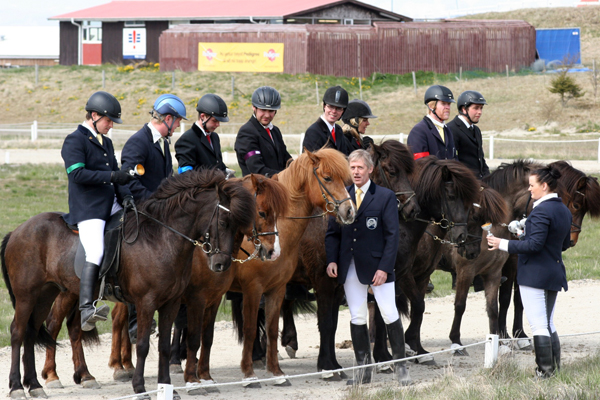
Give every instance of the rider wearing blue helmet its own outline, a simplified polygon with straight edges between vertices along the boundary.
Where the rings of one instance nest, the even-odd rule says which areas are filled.
[[[127,171],[134,170],[137,164],[141,164],[146,171],[142,176],[138,176],[129,183],[129,187],[136,203],[144,200],[154,193],[163,180],[173,175],[172,157],[170,151],[169,140],[174,130],[178,128],[182,119],[186,119],[186,107],[182,100],[173,94],[164,94],[157,98],[150,113],[152,119],[141,129],[130,137],[123,148],[121,156],[122,170]],[[129,315],[129,333],[132,343],[136,343],[137,333],[137,317],[134,305],[128,305]]]

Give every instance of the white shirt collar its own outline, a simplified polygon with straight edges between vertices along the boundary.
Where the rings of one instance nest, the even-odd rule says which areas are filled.
[[[93,135],[95,137],[97,137],[97,133],[92,126],[89,125],[86,119],[81,125],[88,129]]]
[[[149,122],[147,125],[151,131],[154,144],[155,143],[157,143],[159,139],[163,137],[159,131],[157,129],[152,123],[153,122]]]
[[[195,123],[205,135],[205,136],[209,136],[204,130],[202,124],[197,121]]]
[[[557,198],[559,194],[555,193],[549,193],[541,198],[535,201],[534,200],[533,207],[534,208],[544,201],[553,198]]]
[[[363,193],[363,197],[369,189],[371,182],[370,178],[360,189]],[[356,192],[356,191],[359,187],[355,185],[355,194]]]
[[[333,125],[328,122],[324,117],[324,115],[320,115],[322,116],[320,118],[325,122],[328,127],[330,132],[334,129],[335,124],[333,124]]]
[[[462,115],[457,116],[461,119],[468,129],[472,126],[463,115]]]
[[[266,126],[262,125],[259,120],[259,124],[264,127],[263,128],[267,129],[268,128],[269,130],[273,130],[274,126],[271,122]],[[251,115],[256,119],[255,113]]]
[[[428,113],[427,117],[437,126],[443,128],[446,126],[445,124],[438,121],[430,115]]]

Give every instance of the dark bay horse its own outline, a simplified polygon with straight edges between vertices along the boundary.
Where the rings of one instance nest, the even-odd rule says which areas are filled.
[[[158,383],[170,383],[168,360],[170,348],[170,329],[178,309],[181,297],[190,280],[192,255],[196,245],[201,246],[209,253],[211,269],[226,270],[230,265],[235,233],[252,225],[253,217],[254,199],[240,182],[226,181],[222,172],[211,171],[192,171],[166,180],[152,197],[140,205],[139,210],[155,218],[178,232],[173,232],[141,215],[138,224],[130,211],[124,224],[124,237],[131,238],[138,232],[137,241],[122,244],[118,279],[126,300],[135,303],[138,313],[137,363],[132,383],[135,394],[145,392],[144,375],[145,360],[148,354],[151,319],[155,311],[159,311],[159,360]],[[78,238],[67,226],[58,213],[43,213],[33,217],[5,236],[0,252],[3,276],[16,311],[11,327],[12,358],[9,378],[11,398],[25,398],[23,386],[29,387],[32,397],[46,397],[37,377],[34,356],[34,343],[55,345],[43,324],[57,295],[62,291],[79,293],[79,281],[74,272],[73,267]],[[20,348],[24,343],[24,374],[22,384],[19,364]],[[199,239],[190,241],[181,235]]]
[[[287,205],[287,193],[280,183],[258,175],[249,175],[242,179],[243,185],[254,197],[256,201],[254,224],[249,226],[246,232],[242,232],[248,238],[244,243],[250,244],[249,253],[261,258],[269,258],[280,255],[275,245],[276,236],[264,233],[275,232],[276,215],[285,214]],[[74,356],[74,382],[82,384],[84,388],[99,388],[94,377],[89,373],[85,360],[81,341],[97,341],[97,331],[90,335],[81,331],[77,309],[77,295],[65,292],[58,296],[47,319],[48,329],[54,339],[58,336],[64,317],[68,315],[67,326]],[[213,272],[208,267],[205,253],[200,249],[195,249],[191,280],[186,293],[197,290],[198,296],[204,296],[204,302],[188,311],[203,314],[204,309],[200,305],[217,303],[217,308],[223,293],[219,294],[223,287],[228,288],[238,263],[234,262],[229,270],[222,272]],[[126,305],[122,303],[115,303],[112,312],[113,325],[111,354],[108,365],[114,370],[113,377],[115,381],[127,381],[132,378],[134,369],[131,356],[131,344],[127,330],[128,312]],[[56,371],[55,348],[51,347],[46,350],[46,360],[42,373],[48,387],[58,388],[62,387]],[[202,285],[197,287],[198,268],[200,268]],[[238,248],[241,243],[241,237],[235,241]],[[174,335],[179,335],[176,328]]]
[[[296,269],[300,242],[314,209],[318,207],[326,211],[326,215],[334,215],[339,223],[348,224],[354,221],[356,210],[345,187],[351,180],[350,170],[346,159],[338,150],[324,148],[313,153],[306,151],[275,177],[287,188],[290,195],[290,202],[286,218],[279,218],[277,222],[282,252],[280,257],[274,261],[251,260],[238,270],[230,290],[243,293],[243,315],[234,315],[243,344],[241,367],[247,387],[260,387],[260,383],[252,383],[256,378],[252,363],[252,352],[257,328],[256,324],[261,295],[265,296],[266,329],[267,339],[267,370],[281,379],[274,384],[281,386],[290,385],[279,365],[277,354],[278,324],[281,305],[284,298],[286,285],[290,280]],[[200,362],[198,377],[209,377],[208,364]],[[200,360],[204,359],[204,352],[209,350],[202,346]]]

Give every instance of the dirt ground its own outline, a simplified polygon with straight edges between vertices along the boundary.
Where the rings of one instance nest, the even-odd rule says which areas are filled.
[[[133,394],[131,383],[113,382],[112,372],[107,366],[110,349],[110,335],[102,335],[100,346],[86,349],[89,369],[101,385],[101,389],[86,389],[74,384],[71,378],[73,371],[69,342],[62,342],[57,357],[58,371],[64,389],[45,389],[50,399],[112,399]],[[559,293],[555,320],[560,336],[565,335],[600,331],[600,319],[588,317],[596,314],[600,304],[600,297],[596,296],[600,288],[600,281],[584,280],[569,282],[570,291]],[[257,400],[266,398],[295,400],[308,399],[344,399],[348,389],[344,382],[325,382],[317,377],[290,378],[292,387],[275,387],[271,382],[263,383],[261,389],[245,389],[238,385],[222,387],[219,393],[209,395],[211,399],[240,399]],[[468,348],[469,357],[453,357],[447,353],[434,356],[438,366],[409,364],[409,372],[416,385],[426,385],[449,371],[456,375],[467,377],[484,367],[484,345]],[[220,383],[240,381],[242,377],[239,366],[242,347],[237,343],[230,321],[217,323],[211,366],[212,377]],[[319,338],[315,316],[307,316],[296,319],[300,346],[296,359],[290,359],[283,348],[279,349],[281,367],[286,374],[293,375],[316,372]],[[448,338],[453,316],[453,296],[428,299],[422,334],[424,347],[432,352],[448,349],[451,343]],[[473,292],[469,297],[466,314],[463,319],[462,331],[463,345],[484,341],[488,327],[483,294]],[[600,334],[561,338],[563,362],[567,363],[574,359],[594,353],[600,348]],[[157,340],[153,336],[145,374],[147,390],[155,390],[157,386]],[[7,392],[10,363],[10,347],[0,349],[0,387]],[[336,344],[350,339],[348,311],[342,311],[336,338]],[[515,358],[519,364],[534,369],[534,356],[532,352],[520,350],[502,356]],[[390,375],[376,374],[371,385],[373,390],[395,384]],[[353,351],[349,349],[337,349],[338,361],[345,367],[353,366]],[[38,351],[36,356],[38,376],[43,366],[45,353]],[[175,387],[184,386],[182,374],[171,375],[172,382]],[[195,398],[182,388],[179,393],[183,399]],[[272,377],[264,370],[256,370],[258,378]]]

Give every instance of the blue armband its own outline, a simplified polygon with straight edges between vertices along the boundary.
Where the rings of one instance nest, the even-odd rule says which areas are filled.
[[[178,173],[181,174],[187,171],[193,170],[193,167],[189,166],[184,166],[186,167],[178,167]]]

